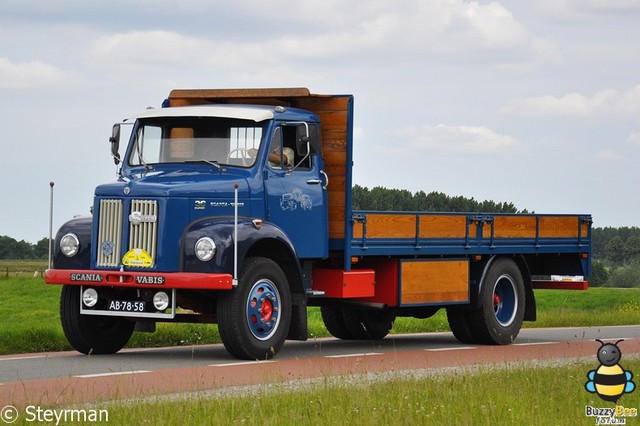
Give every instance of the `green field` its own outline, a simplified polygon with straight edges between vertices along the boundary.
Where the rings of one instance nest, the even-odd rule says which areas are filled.
[[[0,354],[70,350],[61,328],[58,309],[61,286],[45,285],[42,278],[20,276],[14,278],[0,279],[0,330],[3,343],[0,347]],[[542,290],[536,291],[538,311],[538,322],[525,322],[525,327],[587,326],[640,324],[640,289],[624,289],[594,288],[587,291],[566,291]],[[156,333],[134,333],[128,347],[147,347],[220,343],[216,325],[204,324],[173,324],[159,323]],[[430,319],[397,318],[392,333],[413,333],[449,330],[444,309]],[[329,335],[324,326],[318,308],[309,308],[309,337],[325,337]]]

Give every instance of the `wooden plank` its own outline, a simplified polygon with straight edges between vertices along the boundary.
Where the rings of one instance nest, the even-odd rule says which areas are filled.
[[[579,216],[541,216],[539,220],[540,238],[578,238],[579,220]],[[586,237],[587,233],[583,233],[583,236]]]
[[[499,238],[536,238],[536,217],[527,215],[517,216],[494,216],[494,237]],[[490,228],[486,224],[483,233],[485,238],[490,237]]]
[[[465,238],[466,232],[466,215],[420,215],[420,238]]]
[[[400,305],[407,305],[441,303],[456,303],[469,301],[469,266],[467,260],[444,260],[440,261],[401,261],[401,280]]]
[[[373,213],[368,213],[366,216],[367,227],[366,238],[415,238],[416,234],[416,216],[412,214],[395,214]],[[362,223],[356,222],[354,225],[354,238],[363,238],[364,227]]]
[[[204,100],[206,104],[212,99],[245,98],[271,98],[294,97],[306,97],[310,96],[309,89],[300,87],[298,88],[264,88],[220,89],[176,89],[171,91],[169,95],[169,100],[178,99],[197,99]]]

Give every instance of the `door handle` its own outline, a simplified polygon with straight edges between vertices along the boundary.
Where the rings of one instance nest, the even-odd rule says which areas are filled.
[[[322,180],[320,179],[308,179],[306,182],[311,185],[312,184],[321,184],[322,182]]]

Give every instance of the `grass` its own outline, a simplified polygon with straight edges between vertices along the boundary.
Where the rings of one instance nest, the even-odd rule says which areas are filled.
[[[7,278],[19,276],[27,276],[33,277],[34,275],[41,276],[47,267],[48,265],[46,260],[4,260],[0,259],[0,278]]]
[[[19,276],[0,280],[0,334],[3,343],[0,347],[0,354],[71,350],[60,327],[59,308],[60,286],[45,285],[42,278]],[[538,322],[524,322],[524,327],[588,326],[640,324],[640,289],[624,289],[594,288],[587,291],[537,290],[536,295],[538,310]],[[220,339],[215,324],[173,324],[159,323],[155,333],[135,333],[127,347],[152,347],[219,343]],[[397,318],[392,333],[417,333],[449,330],[445,312],[441,310],[430,319]],[[330,336],[323,324],[318,308],[309,308],[309,337],[325,337]]]
[[[383,424],[388,425],[450,424],[472,425],[553,424],[596,424],[596,419],[585,415],[585,406],[613,408],[613,404],[602,400],[585,390],[586,373],[599,365],[594,355],[594,363],[574,361],[564,365],[545,365],[510,367],[504,366],[461,369],[453,373],[436,373],[430,377],[416,378],[404,378],[400,375],[392,380],[372,381],[355,378],[322,379],[311,384],[287,387],[283,384],[267,385],[239,395],[231,393],[226,396],[205,393],[184,395],[180,398],[119,402],[107,406],[110,424],[184,424],[187,420],[191,424],[235,424],[252,425],[275,424],[324,425],[346,424],[357,425]],[[617,403],[628,408],[637,408],[637,397],[632,394],[622,396]],[[631,358],[626,361],[623,356],[622,364],[627,371],[640,371],[640,360]],[[637,418],[629,417],[628,421],[635,422]]]

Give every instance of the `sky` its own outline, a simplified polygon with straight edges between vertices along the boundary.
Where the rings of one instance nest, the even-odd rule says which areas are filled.
[[[355,98],[354,183],[371,188],[379,186],[505,202],[536,213],[593,214],[594,227],[640,226],[640,166],[640,0],[533,0],[529,1],[397,0],[294,0],[213,2],[209,0],[0,0],[0,191],[0,234],[34,243],[49,235],[50,182],[53,182],[54,231],[73,216],[88,215],[95,186],[115,179],[116,169],[110,157],[108,139],[113,124],[149,106],[159,107],[173,88],[307,87],[318,94],[353,94]]]

